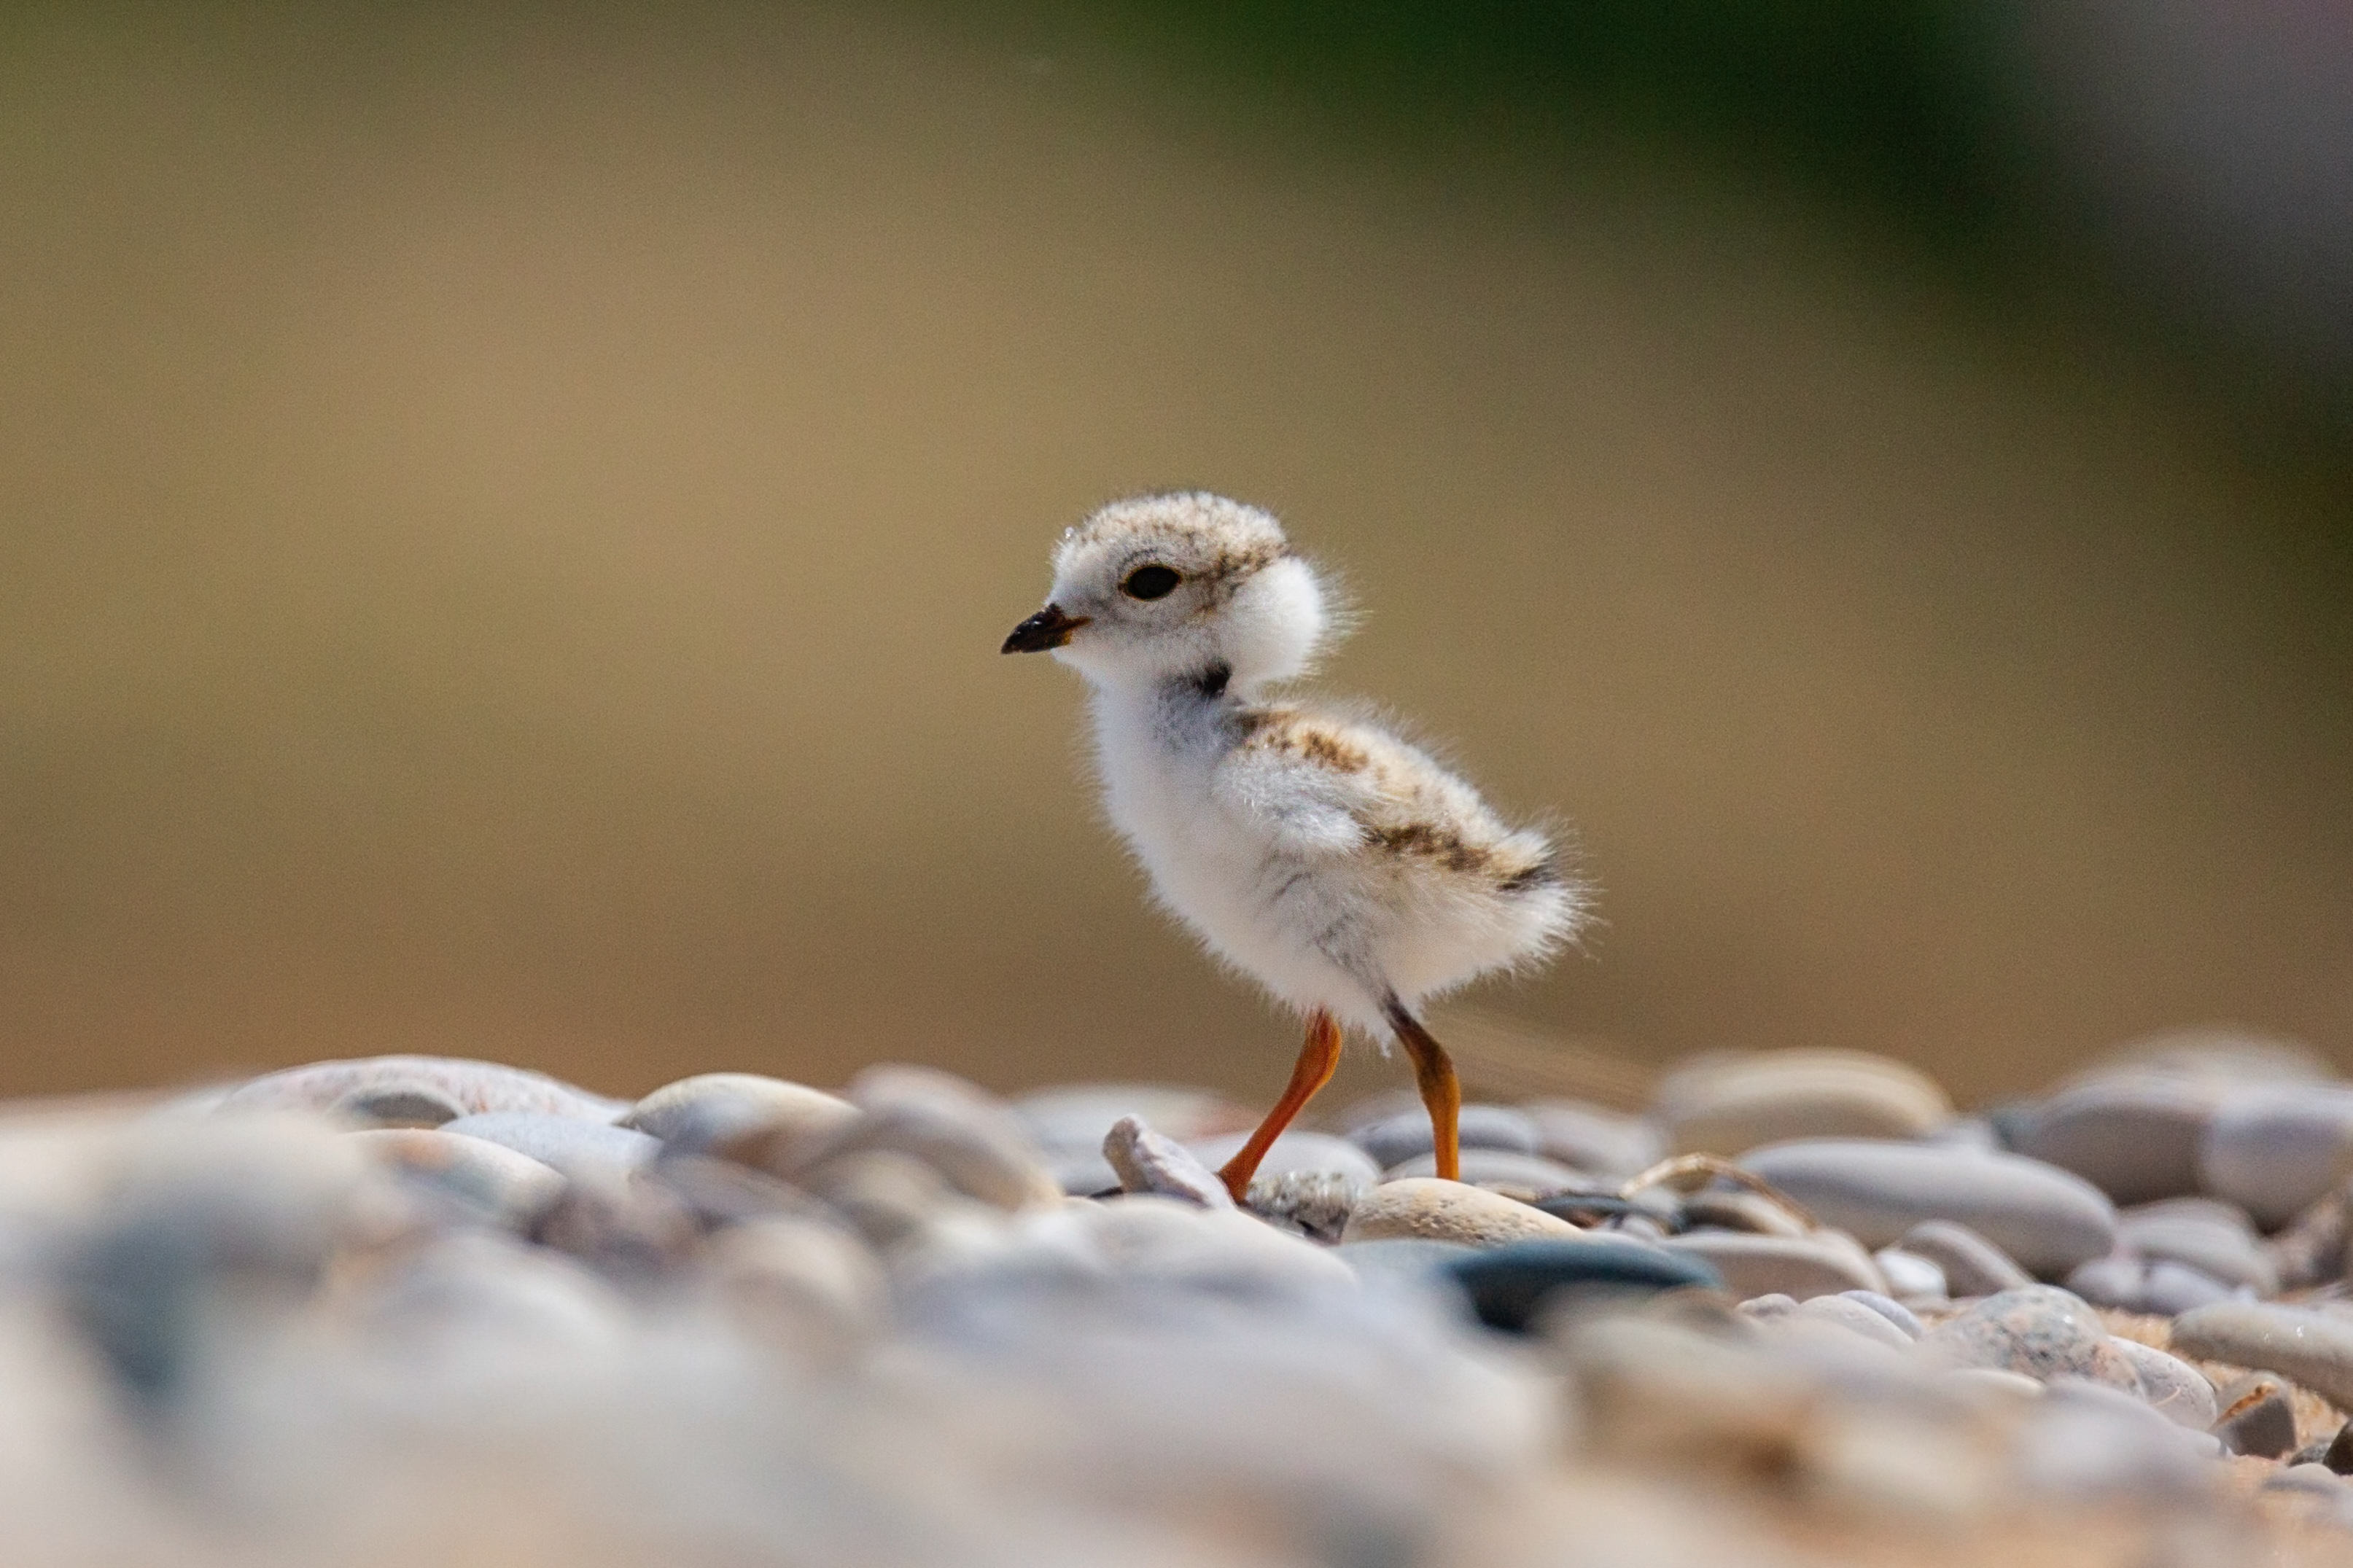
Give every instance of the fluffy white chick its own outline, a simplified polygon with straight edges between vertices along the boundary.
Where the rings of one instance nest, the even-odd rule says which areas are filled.
[[[1335,632],[1326,588],[1266,510],[1202,491],[1137,496],[1102,508],[1062,537],[1048,604],[1005,639],[1004,653],[1050,651],[1089,680],[1107,815],[1147,870],[1155,894],[1217,956],[1308,1017],[1307,1037],[1285,1095],[1220,1175],[1240,1200],[1266,1150],[1337,1067],[1344,1024],[1406,1047],[1432,1123],[1439,1175],[1459,1176],[1459,1086],[1450,1059],[1417,1016],[1421,1003],[1482,975],[1541,961],[1579,929],[1588,896],[1540,831],[1503,823],[1472,787],[1370,718],[1272,699],[1269,688],[1303,673]]]

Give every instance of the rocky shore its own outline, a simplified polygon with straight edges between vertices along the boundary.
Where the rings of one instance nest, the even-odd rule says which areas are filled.
[[[2353,1563],[2353,1289],[2346,1279],[2353,1087],[2291,1047],[2216,1033],[2144,1043],[2029,1100],[1968,1115],[1903,1064],[1842,1052],[1704,1058],[1670,1075],[1639,1112],[1557,1099],[1465,1107],[1463,1182],[1436,1180],[1419,1109],[1385,1097],[1282,1138],[1241,1206],[1209,1174],[1250,1124],[1245,1108],[1180,1085],[1066,1085],[1005,1100],[929,1068],[879,1065],[836,1089],[733,1072],[688,1078],[630,1103],[495,1063],[416,1057],[322,1063],[174,1099],[0,1105],[0,1528],[11,1563],[661,1565],[1140,1564],[1147,1568],[1604,1568],[1609,1565]]]

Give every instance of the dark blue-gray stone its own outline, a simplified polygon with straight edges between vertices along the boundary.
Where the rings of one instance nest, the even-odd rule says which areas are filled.
[[[1477,1316],[1489,1326],[1513,1331],[1526,1331],[1547,1299],[1563,1290],[1657,1291],[1694,1287],[1722,1288],[1721,1275],[1705,1261],[1627,1239],[1598,1237],[1577,1239],[1529,1239],[1482,1251],[1448,1265],[1448,1270],[1469,1295]]]

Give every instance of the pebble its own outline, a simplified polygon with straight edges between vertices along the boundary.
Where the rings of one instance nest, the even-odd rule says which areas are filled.
[[[549,1164],[501,1144],[437,1129],[404,1128],[360,1131],[347,1136],[369,1159],[426,1190],[463,1215],[510,1228],[525,1228],[562,1193],[565,1178]]]
[[[1624,1114],[1580,1100],[1543,1099],[1521,1107],[1536,1133],[1535,1152],[1575,1168],[1624,1180],[1663,1159],[1667,1148],[1662,1131],[1649,1119]]]
[[[1007,1211],[1062,1202],[1063,1191],[1018,1120],[999,1105],[965,1086],[947,1087],[923,1077],[877,1078],[871,1070],[861,1078],[860,1114],[786,1151],[763,1148],[759,1166],[788,1181],[825,1184],[824,1168],[877,1154],[898,1154],[923,1162],[955,1192]]]
[[[2142,1071],[2110,1073],[2071,1086],[2040,1106],[2019,1131],[2012,1145],[2015,1152],[2070,1170],[2093,1182],[2121,1205],[2198,1192],[2200,1143],[2223,1094],[2223,1085],[2209,1079]]]
[[[1533,1204],[1565,1194],[1591,1194],[1607,1185],[1590,1175],[1539,1155],[1492,1148],[1464,1148],[1461,1152],[1460,1181]],[[1435,1175],[1435,1156],[1425,1152],[1384,1172],[1384,1181]]]
[[[1986,1296],[2031,1285],[2033,1279],[2004,1252],[1970,1227],[1949,1220],[1926,1220],[1908,1230],[1898,1245],[1907,1252],[1931,1261],[1941,1272],[1946,1292],[1956,1299]]]
[[[2301,1085],[2245,1088],[2222,1099],[2199,1146],[2200,1183],[2203,1191],[2241,1205],[2265,1230],[2283,1226],[2337,1184],[2353,1160],[2353,1085]]]
[[[2031,1406],[2015,1459],[2025,1487],[2050,1499],[2077,1503],[2105,1498],[2140,1498],[2174,1506],[2205,1498],[2216,1486],[2215,1471],[2206,1462],[2220,1447],[2209,1435],[2182,1428],[2167,1420],[2128,1391],[2069,1374],[2050,1378],[2044,1398]]]
[[[881,1264],[855,1236],[835,1226],[803,1217],[773,1216],[729,1226],[712,1238],[706,1256],[710,1281],[728,1310],[761,1337],[799,1352],[836,1356],[877,1334],[887,1323],[888,1293]]]
[[[789,1080],[746,1072],[712,1072],[676,1080],[645,1096],[619,1118],[617,1124],[654,1137],[678,1152],[735,1157],[735,1151],[753,1139],[795,1141],[838,1128],[857,1115],[856,1108],[839,1096]],[[745,1163],[759,1164],[776,1158],[776,1150],[751,1153]]]
[[[1516,1332],[1528,1331],[1550,1303],[1567,1294],[1593,1290],[1616,1295],[1694,1288],[1720,1288],[1724,1281],[1705,1261],[1634,1241],[1599,1236],[1524,1240],[1473,1252],[1447,1265],[1450,1274],[1465,1290],[1478,1317],[1490,1327]]]
[[[1859,1289],[1883,1292],[1886,1283],[1867,1254],[1853,1243],[1822,1233],[1795,1237],[1729,1231],[1696,1230],[1667,1237],[1660,1246],[1705,1261],[1722,1275],[1729,1290],[1742,1299],[1780,1293],[1800,1300]]]
[[[1895,1350],[1909,1350],[1917,1335],[1854,1297],[1870,1291],[1816,1296],[1800,1302],[1793,1313],[1797,1318],[1829,1322]]]
[[[1128,1193],[1149,1193],[1180,1199],[1206,1208],[1234,1208],[1230,1194],[1218,1175],[1179,1143],[1149,1129],[1139,1117],[1128,1114],[1113,1123],[1103,1138],[1103,1157],[1119,1176],[1122,1188]]]
[[[2177,1357],[2126,1338],[2113,1337],[2111,1342],[2124,1353],[2139,1377],[2141,1395],[2147,1404],[2180,1426],[2202,1432],[2213,1426],[2219,1414],[2215,1388],[2203,1373]]]
[[[2281,1374],[2343,1408],[2353,1408],[2353,1318],[2316,1310],[2268,1303],[2224,1301],[2196,1308],[2173,1320],[2170,1342],[2178,1354]]]
[[[1915,1313],[1898,1300],[1881,1293],[1865,1289],[1857,1289],[1842,1293],[1841,1299],[1860,1305],[1877,1313],[1897,1327],[1908,1340],[1918,1340],[1926,1330]]]
[[[2263,1297],[2276,1293],[2280,1286],[2278,1265],[2263,1248],[2260,1238],[2242,1214],[2213,1204],[2196,1204],[2189,1206],[2164,1204],[2126,1211],[2120,1216],[2119,1239],[2121,1247],[2154,1261],[2171,1260],[2227,1286],[2246,1286]]]
[[[2025,1157],[1890,1142],[1818,1140],[1777,1144],[1745,1155],[1740,1163],[1806,1207],[1823,1223],[1847,1230],[1872,1247],[1894,1244],[1922,1221],[1947,1218],[1967,1225],[2036,1276],[2055,1277],[2114,1248],[2116,1212],[2105,1194],[2077,1175]]]
[[[1458,1242],[1477,1247],[1495,1247],[1510,1242],[1541,1237],[1575,1238],[1584,1234],[1571,1225],[1519,1202],[1468,1184],[1430,1177],[1404,1179],[1375,1185],[1354,1207],[1343,1236],[1344,1242],[1407,1238]]]
[[[2217,1393],[2218,1414],[2212,1428],[2227,1452],[2265,1458],[2278,1458],[2295,1449],[2297,1431],[2294,1405],[2288,1385],[2274,1373],[2253,1373],[2242,1375]]]
[[[1953,1110],[1941,1088],[1916,1069],[1884,1058],[1846,1051],[1783,1051],[1703,1058],[1672,1073],[1658,1088],[1653,1110],[1672,1152],[1737,1155],[1762,1145],[1797,1139],[1836,1137],[1917,1138],[1948,1119]]]
[[[417,1105],[446,1103],[462,1115],[495,1111],[526,1111],[609,1122],[625,1106],[546,1075],[489,1061],[421,1055],[390,1055],[314,1063],[267,1074],[234,1087],[216,1101],[216,1110],[226,1112],[289,1109],[326,1112],[345,1102],[360,1106],[380,1091],[392,1105],[399,1096],[417,1096]]]
[[[1918,1346],[1923,1354],[1943,1364],[1997,1368],[2048,1381],[2060,1376],[2080,1377],[2137,1395],[2143,1384],[2132,1361],[2109,1336],[2095,1312],[2081,1300],[2056,1287],[2035,1285],[1988,1297],[1926,1331]]]
[[[1382,1180],[1382,1171],[1366,1153],[1344,1138],[1305,1130],[1292,1130],[1277,1137],[1259,1166],[1258,1176],[1268,1178],[1297,1173],[1330,1174],[1362,1187],[1372,1187]],[[1222,1167],[1247,1142],[1249,1133],[1237,1132],[1189,1142],[1187,1147],[1204,1164],[1214,1170]]]
[[[1430,1158],[1433,1149],[1432,1132],[1426,1110],[1417,1107],[1387,1114],[1346,1130],[1345,1135],[1386,1171],[1419,1157]],[[1462,1105],[1459,1116],[1458,1137],[1461,1151],[1493,1150],[1532,1155],[1537,1152],[1537,1132],[1532,1118],[1515,1108],[1475,1102]]]
[[[1873,1255],[1888,1284],[1889,1291],[1899,1300],[1933,1300],[1946,1299],[1949,1294],[1947,1280],[1940,1266],[1929,1258],[1900,1247],[1883,1247]]]
[[[2240,1291],[2189,1266],[2161,1259],[2148,1266],[2143,1287],[2140,1310],[2154,1314],[2172,1317],[2233,1298]]]
[[[445,1124],[439,1131],[494,1143],[526,1155],[570,1177],[605,1175],[629,1172],[649,1163],[661,1149],[660,1142],[649,1135],[609,1124],[533,1111],[515,1110],[472,1113]]]

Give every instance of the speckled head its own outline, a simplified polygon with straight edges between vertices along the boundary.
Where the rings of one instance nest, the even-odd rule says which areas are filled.
[[[1050,650],[1099,685],[1123,687],[1182,679],[1240,692],[1303,673],[1333,629],[1324,589],[1313,567],[1292,552],[1279,522],[1263,510],[1202,491],[1132,497],[1103,507],[1065,534],[1055,553],[1053,587],[1048,605],[1008,637],[1004,652]]]

